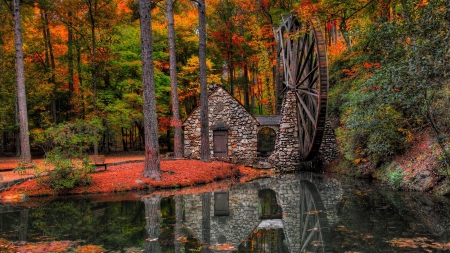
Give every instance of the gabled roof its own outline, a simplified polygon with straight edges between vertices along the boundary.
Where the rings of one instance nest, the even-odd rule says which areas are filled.
[[[261,126],[279,126],[280,124],[281,119],[281,115],[257,115],[259,116],[254,116],[259,122]]]
[[[208,102],[210,98],[210,97],[214,95],[216,93],[221,89],[222,90],[227,94],[238,104],[256,121],[254,122],[260,123],[257,118],[256,118],[242,105],[243,104],[239,101],[226,90],[223,87],[219,86],[215,86],[208,96]],[[183,125],[187,120],[188,119],[198,110],[200,110],[200,106],[198,106],[198,107],[194,109],[188,117],[184,120]]]

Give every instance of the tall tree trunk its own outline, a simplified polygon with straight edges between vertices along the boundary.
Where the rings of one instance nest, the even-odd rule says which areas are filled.
[[[126,136],[126,129],[124,133],[124,129],[122,126],[121,128],[122,139],[123,151],[128,151]]]
[[[249,80],[248,76],[249,74],[248,67],[247,63],[244,63],[244,83],[243,87],[244,103],[245,108],[250,111],[250,106],[249,89]]]
[[[93,95],[93,108],[95,112],[97,110],[97,106],[96,102],[97,98],[97,93],[96,72],[96,42],[95,29],[94,8],[92,1],[93,0],[86,0],[88,4],[89,10],[90,27],[91,31],[91,37],[92,47],[91,58],[92,56],[91,63],[91,73],[92,79]],[[94,155],[98,155],[98,140],[97,138],[94,142]],[[95,135],[97,136],[98,135],[97,131],[99,130],[93,130],[96,131]]]
[[[148,241],[146,239],[144,253],[157,253],[161,252],[160,244],[158,239],[160,234],[160,217],[161,213],[160,211],[161,199],[160,195],[153,196],[143,199],[145,206],[146,228],[148,236]],[[150,5],[150,1],[149,2]]]
[[[177,67],[175,37],[173,6],[174,3],[173,0],[166,0],[166,6],[168,25],[169,54],[170,68],[171,89],[172,109],[173,116],[172,123],[174,127],[174,158],[178,159],[183,157],[182,143],[181,142],[182,136],[180,115],[179,108],[178,88],[177,81]]]
[[[208,95],[207,91],[206,62],[206,8],[204,0],[198,0],[199,30],[199,65],[200,73],[200,109],[201,131],[201,161],[211,161],[210,154],[209,131]]]
[[[0,154],[4,152],[5,150],[5,144],[6,140],[5,137],[5,133],[4,129],[1,129],[0,134],[1,134],[0,139]],[[2,67],[3,61],[3,53],[4,52],[0,51],[0,77],[2,76],[3,72],[3,65]],[[3,48],[4,44],[3,38],[3,34],[1,31],[0,36],[0,48]],[[3,86],[0,85],[0,94],[5,94],[4,91]],[[2,123],[5,119],[5,116],[2,112],[0,120]],[[0,99],[2,99],[1,96]]]
[[[350,52],[352,51],[352,47],[350,38],[348,34],[347,25],[347,19],[345,18],[341,18],[340,26],[340,30],[346,44],[346,45],[348,52]]]
[[[82,68],[81,55],[81,46],[78,44],[76,44],[77,60],[77,72],[79,83],[81,99],[84,100],[83,89],[83,81]],[[84,105],[84,103],[82,103],[82,119],[84,119],[86,115],[86,109]]]
[[[31,161],[31,156],[29,139],[28,130],[28,123],[27,106],[26,95],[25,82],[24,67],[22,35],[21,27],[20,6],[20,0],[13,0],[14,27],[15,35],[16,64],[17,86],[18,100],[19,124],[20,128],[21,152],[22,161],[30,163]]]
[[[44,40],[46,41],[46,45],[48,48],[48,53],[47,57],[49,57],[49,59],[47,60],[50,72],[50,83],[53,84],[53,91],[51,97],[51,111],[53,122],[55,125],[57,122],[57,116],[56,95],[56,89],[57,91],[56,83],[55,68],[56,68],[54,55],[53,53],[53,49],[51,41],[51,37],[47,12],[46,10],[42,10],[43,15],[42,15],[44,26]]]
[[[68,39],[67,44],[68,50],[67,54],[68,60],[68,70],[69,76],[68,74],[69,95],[69,112],[68,119],[72,114],[73,106],[72,101],[74,89],[74,67],[73,60],[74,62],[73,43],[74,43],[73,36],[73,32],[71,27],[72,17],[72,12],[68,11],[68,21],[69,23],[67,28],[68,32]]]
[[[152,40],[151,17],[150,13],[151,9],[151,2],[146,0],[140,0],[139,3],[140,25],[141,35],[142,59],[143,97],[144,128],[145,144],[145,164],[144,177],[160,181],[161,178],[160,163],[158,139],[157,130],[158,130],[156,110],[155,88],[152,50]]]

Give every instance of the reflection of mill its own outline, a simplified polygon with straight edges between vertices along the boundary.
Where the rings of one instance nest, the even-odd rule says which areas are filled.
[[[341,191],[339,185],[331,187],[324,187],[323,179],[319,180],[315,178],[296,175],[287,175],[280,179],[270,178],[236,186],[226,192],[206,193],[199,195],[186,195],[182,197],[183,215],[182,227],[188,229],[190,235],[198,239],[202,245],[203,252],[251,252],[331,252],[331,244],[329,234],[329,217],[332,222],[332,210],[336,207],[337,201],[322,201],[322,196],[330,196],[328,190],[334,190],[334,196],[339,196],[334,200],[340,200],[339,194]],[[313,182],[319,182],[317,188]]]

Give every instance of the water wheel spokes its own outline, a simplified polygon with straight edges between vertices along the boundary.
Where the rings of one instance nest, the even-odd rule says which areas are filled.
[[[329,233],[330,233],[325,209],[321,198],[314,184],[308,181],[302,180],[301,185],[300,220],[300,236],[301,248],[299,252],[321,252],[325,253],[329,251],[331,243]]]
[[[283,23],[276,32],[276,39],[280,47],[279,56],[283,71],[283,92],[292,91],[295,93],[296,101],[296,108],[298,132],[297,134],[300,144],[299,151],[301,160],[306,161],[311,160],[318,153],[322,140],[325,128],[328,86],[328,74],[326,56],[325,41],[319,26],[318,21],[314,18],[307,22],[301,22],[293,15],[286,15],[282,18]]]

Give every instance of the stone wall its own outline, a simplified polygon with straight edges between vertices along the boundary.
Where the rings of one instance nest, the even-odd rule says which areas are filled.
[[[338,149],[335,135],[334,130],[331,126],[331,125],[328,119],[325,126],[325,130],[322,141],[317,158],[320,162],[321,164],[325,165],[332,161],[339,156],[339,151]]]
[[[240,160],[251,159],[257,156],[257,132],[259,124],[257,120],[247,112],[243,106],[227,92],[222,88],[218,87],[209,96],[208,100],[209,122],[209,134],[211,157],[214,158],[214,153],[213,132],[215,129],[226,130],[228,133],[228,142],[227,146],[228,152],[227,156],[224,160],[236,162]],[[200,108],[197,108],[188,118],[184,123],[184,157],[190,159],[200,159],[201,128],[200,123]]]
[[[296,117],[296,104],[295,93],[291,91],[288,91],[284,99],[283,106],[281,113],[281,119],[279,131],[277,137],[274,151],[271,155],[268,160],[273,166],[277,170],[284,171],[282,172],[293,171],[299,168],[300,161],[300,155],[298,151],[300,146],[299,142],[298,133],[298,129]]]
[[[319,229],[328,249],[332,242],[329,236],[330,228],[336,225],[336,212],[338,205],[342,200],[343,192],[341,183],[310,172],[303,172],[298,174],[285,174],[279,178],[265,178],[232,187],[229,191],[229,216],[214,216],[214,195],[211,195],[210,208],[210,225],[209,230],[212,248],[221,243],[220,237],[226,240],[227,244],[236,248],[246,238],[258,227],[261,221],[258,209],[260,202],[258,191],[269,188],[275,192],[277,199],[277,203],[282,207],[282,219],[276,224],[281,224],[286,237],[286,243],[291,252],[300,252],[302,245],[302,231],[300,230],[305,222],[305,211],[318,211],[318,216],[322,216]],[[198,195],[185,195],[185,213],[184,226],[188,228],[197,239],[202,239],[202,198]],[[298,204],[307,202],[311,207]],[[309,187],[305,187],[305,182],[309,182]],[[324,252],[332,252],[328,250]]]
[[[245,187],[240,187],[229,191],[229,204],[230,216],[214,216],[214,195],[211,195],[211,200],[210,215],[211,219],[210,228],[210,241],[212,248],[221,243],[220,237],[226,239],[226,243],[229,245],[237,248],[241,241],[249,236],[257,227],[260,222],[258,210],[259,201],[258,194],[258,186],[250,183]],[[202,203],[199,195],[187,195],[185,198],[185,216],[184,225],[190,229],[196,238],[201,238],[202,232]]]

